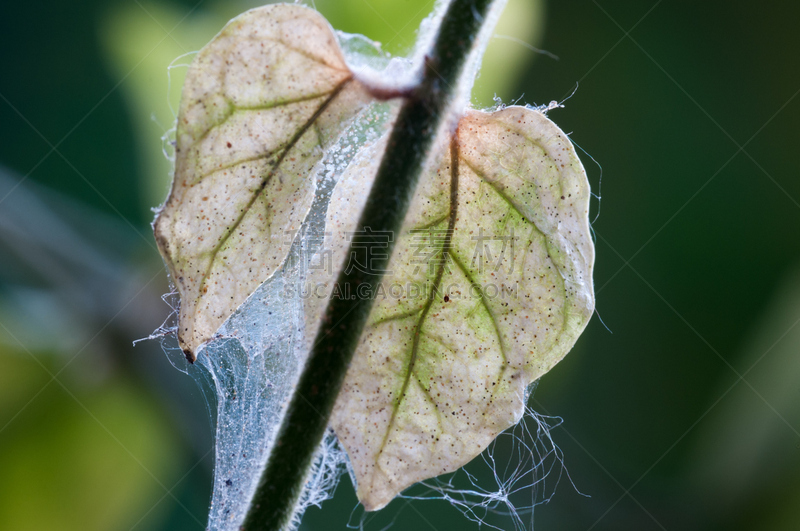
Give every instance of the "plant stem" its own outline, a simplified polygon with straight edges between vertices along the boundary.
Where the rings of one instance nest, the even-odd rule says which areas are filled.
[[[292,517],[316,451],[325,433],[329,418],[372,305],[372,299],[342,298],[329,299],[318,335],[288,407],[241,531],[277,531],[286,528]],[[452,0],[443,17],[432,49],[426,57],[422,80],[402,106],[357,229],[397,234],[401,227],[431,145],[444,120],[450,120],[451,104],[456,96],[461,75],[476,44],[483,24],[493,5],[505,0]],[[344,293],[359,293],[358,286],[365,284],[369,287],[364,293],[374,293],[388,264],[394,241],[390,241],[388,252],[384,241],[358,243],[376,246],[376,253],[367,248],[368,267],[365,273],[353,267],[350,273],[341,272],[337,280]]]

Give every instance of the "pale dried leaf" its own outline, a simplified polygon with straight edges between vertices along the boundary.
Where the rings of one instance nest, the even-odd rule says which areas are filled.
[[[528,385],[548,371],[571,349],[593,312],[592,270],[595,253],[588,225],[589,187],[584,170],[568,137],[541,112],[521,107],[511,107],[492,113],[469,111],[459,124],[456,144],[443,138],[418,187],[381,286],[374,294],[375,302],[330,422],[350,457],[357,480],[359,499],[369,511],[381,508],[399,492],[417,481],[458,469],[480,453],[502,431],[520,420]],[[346,234],[355,229],[369,187],[383,147],[379,145],[343,176],[332,198],[328,218],[326,246],[341,266],[348,264]],[[347,296],[332,291],[334,276],[319,293]],[[313,303],[308,313],[310,324],[320,314]],[[319,274],[311,280],[318,285],[323,280]]]
[[[308,212],[314,193],[314,174],[326,148],[334,142],[345,122],[370,100],[360,83],[354,80],[328,23],[317,12],[300,6],[276,5],[252,10],[231,21],[216,38],[197,55],[186,76],[177,126],[176,167],[171,193],[154,225],[157,241],[181,297],[178,336],[187,358],[194,360],[198,347],[213,336],[217,329],[252,292],[277,269],[287,256],[292,238]]]

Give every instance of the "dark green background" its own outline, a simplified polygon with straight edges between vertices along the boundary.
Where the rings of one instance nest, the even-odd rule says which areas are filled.
[[[596,307],[606,326],[595,316],[573,352],[542,380],[529,406],[565,420],[551,435],[562,450],[567,470],[549,503],[535,508],[536,529],[794,530],[800,528],[800,266],[800,163],[797,159],[800,117],[800,5],[795,2],[551,1],[544,3],[543,19],[522,22],[541,29],[531,43],[560,57],[558,61],[525,49],[497,93],[507,101],[540,104],[574,95],[550,115],[590,156],[582,154],[593,187],[602,197],[597,222]],[[166,192],[165,175],[151,175],[160,128],[145,129],[148,86],[165,90],[166,70],[142,76],[148,58],[136,48],[108,48],[133,12],[150,17],[152,34],[135,35],[154,50],[181,16],[196,27],[189,50],[206,42],[228,17],[253,3],[175,2],[3,2],[0,6],[0,400],[0,529],[202,529],[210,493],[211,431],[205,398],[192,379],[173,368],[154,341],[131,348],[131,340],[148,335],[169,313],[158,297],[168,286],[149,231],[153,190]],[[420,0],[319,2],[318,6],[336,27],[391,42],[389,50],[400,51],[431,4]],[[395,501],[365,527],[377,530],[394,520],[394,529],[468,530],[473,525],[442,501]],[[357,502],[346,477],[333,500],[308,513],[304,529],[344,529]],[[492,524],[510,530],[510,519],[492,515]],[[485,92],[493,80],[482,77],[477,86]],[[129,52],[130,64],[117,60]]]

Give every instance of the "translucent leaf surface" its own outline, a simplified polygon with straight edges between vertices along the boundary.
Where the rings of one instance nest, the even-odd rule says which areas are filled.
[[[299,6],[277,5],[252,10],[231,21],[219,35],[197,55],[186,76],[177,125],[176,171],[170,195],[154,225],[157,241],[181,297],[178,333],[181,346],[189,359],[194,360],[198,347],[210,338],[237,307],[284,262],[292,242],[286,235],[297,232],[312,202],[315,188],[314,176],[325,151],[335,141],[344,125],[370,98],[349,71],[329,24],[316,12]]]
[[[200,352],[191,372],[216,391],[217,421],[215,443],[214,485],[207,531],[238,531],[251,501],[271,448],[308,353],[304,340],[305,320],[304,298],[299,296],[311,260],[320,249],[330,197],[338,178],[356,154],[384,133],[394,115],[390,104],[375,103],[368,106],[345,129],[335,144],[327,149],[322,162],[324,170],[315,174],[316,188],[314,200],[284,263],[234,312],[216,332],[216,338],[208,342]],[[326,480],[324,471],[335,466],[344,456],[321,450],[313,472],[300,500],[298,514],[302,514],[302,507],[319,503],[328,496],[320,485],[335,483],[337,475],[332,472]]]
[[[443,138],[420,183],[380,288],[366,295],[375,299],[370,318],[355,355],[330,423],[350,456],[358,484],[358,497],[368,510],[379,509],[412,483],[459,468],[481,452],[500,432],[517,422],[523,414],[527,387],[568,353],[593,312],[592,272],[594,253],[588,222],[589,190],[585,172],[568,138],[543,113],[523,107],[511,107],[492,113],[470,111],[464,116],[453,139]],[[349,168],[333,193],[328,216],[326,245],[340,267],[358,267],[358,256],[348,253],[362,205],[374,171],[378,153]],[[349,296],[317,274],[308,293]],[[320,309],[311,303],[306,322],[314,322]]]
[[[388,139],[387,130],[401,102],[377,103],[348,67],[329,25],[316,13],[300,6],[279,5],[253,10],[234,20],[197,56],[186,77],[178,122],[175,178],[171,193],[154,226],[157,238],[181,297],[178,331],[182,349],[192,361],[200,347],[219,335],[200,358],[218,391],[217,467],[210,529],[232,529],[241,522],[328,303],[331,297],[372,298],[374,302],[330,423],[348,453],[358,484],[358,497],[369,511],[382,507],[407,485],[463,466],[523,415],[527,388],[567,353],[590,318],[594,305],[591,275],[594,251],[588,227],[589,189],[584,170],[568,138],[540,111],[514,106],[492,113],[466,111],[453,134],[445,127],[432,148],[401,232],[388,235],[356,230]],[[343,269],[363,266],[371,271],[370,256],[359,256],[359,237],[397,242],[377,291],[352,293],[334,283]],[[375,59],[359,50],[360,39],[345,38],[353,68],[369,68]],[[380,67],[389,95],[397,79],[387,58],[380,56]]]

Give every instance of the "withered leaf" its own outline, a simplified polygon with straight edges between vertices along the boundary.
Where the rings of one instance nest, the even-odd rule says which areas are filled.
[[[376,292],[356,295],[376,299],[330,422],[350,458],[357,479],[359,499],[368,510],[379,509],[410,484],[462,467],[523,414],[527,387],[565,357],[592,315],[594,306],[592,279],[594,249],[588,224],[589,187],[585,172],[568,137],[539,110],[513,106],[494,112],[466,111],[454,134],[437,140],[399,235],[388,268]],[[181,296],[178,339],[190,359],[244,300],[282,264],[314,198],[316,171],[327,149],[335,142],[344,127],[372,98],[347,67],[329,25],[316,13],[303,7],[282,5],[255,9],[232,21],[196,58],[187,75],[178,121],[175,177],[172,192],[155,223],[156,238]],[[305,301],[307,346],[311,345],[329,297],[341,296],[335,283],[341,269],[355,266],[350,245],[386,143],[386,136],[350,165],[335,187],[328,209],[324,248],[331,252],[334,267],[311,272]]]
[[[552,368],[570,350],[594,311],[592,276],[594,250],[588,223],[589,188],[584,169],[568,137],[541,112],[523,107],[509,107],[493,113],[469,111],[460,122],[455,137],[440,139],[437,155],[423,175],[379,290],[367,295],[375,298],[369,321],[358,346],[330,423],[350,457],[358,483],[358,497],[368,510],[380,509],[403,489],[420,480],[458,469],[480,453],[500,432],[519,421],[523,413],[527,386]],[[369,186],[377,157],[368,157],[345,173],[332,199],[328,217],[329,247],[342,267],[354,267],[348,254],[347,234],[354,230],[364,199],[356,192]],[[337,297],[332,282],[317,277],[312,280]],[[311,306],[310,321],[319,312]]]
[[[282,264],[290,248],[292,236],[305,218],[314,195],[314,173],[326,149],[336,138],[344,123],[371,99],[349,71],[330,25],[317,12],[300,6],[276,5],[251,10],[231,21],[195,58],[185,79],[177,125],[175,174],[171,192],[154,224],[156,238],[181,298],[178,331],[179,343],[189,359],[194,360],[198,347],[209,339],[238,306]]]

